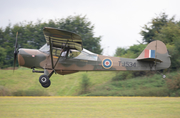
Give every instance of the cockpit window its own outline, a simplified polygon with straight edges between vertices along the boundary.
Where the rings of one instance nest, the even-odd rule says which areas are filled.
[[[72,58],[76,59],[89,60],[96,61],[97,59],[97,54],[91,52],[85,49],[84,48],[81,52],[77,50],[75,50],[70,49],[66,51],[67,54],[67,58]],[[53,48],[52,53],[54,56],[59,56],[61,52],[61,48]],[[50,50],[50,46],[46,44],[39,49],[39,50],[43,52],[49,52]]]
[[[80,54],[76,57],[74,58],[77,59],[89,60],[96,61],[97,59],[97,54],[91,52],[85,49],[83,49]]]
[[[39,50],[43,52],[49,52],[50,48],[50,46],[46,44],[42,46]]]

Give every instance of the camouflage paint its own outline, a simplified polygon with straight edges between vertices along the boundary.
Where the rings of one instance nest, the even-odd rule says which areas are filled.
[[[39,51],[40,50],[30,49],[25,49],[21,48],[20,50],[19,48],[18,58],[18,62],[20,66],[22,66],[30,68],[41,68],[46,67],[43,65],[45,65],[47,61],[46,61],[48,56],[50,56],[46,54]]]

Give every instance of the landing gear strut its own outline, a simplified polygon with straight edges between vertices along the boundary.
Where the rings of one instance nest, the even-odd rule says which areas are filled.
[[[44,88],[46,88],[50,86],[51,85],[51,81],[50,81],[48,76],[46,75],[42,75],[39,77],[39,81]]]

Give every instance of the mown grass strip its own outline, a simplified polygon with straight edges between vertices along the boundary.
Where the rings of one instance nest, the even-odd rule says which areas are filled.
[[[13,118],[14,117],[21,117],[25,118],[36,117],[44,117],[42,118],[50,117],[55,118],[64,117],[62,118],[71,117],[79,117],[77,118],[86,117],[94,117],[92,118],[101,117],[105,118],[108,117],[136,117],[141,118],[148,117],[169,118],[169,117],[173,118],[180,117],[180,98],[178,97],[78,97],[70,97],[72,96],[64,97],[31,97],[27,96],[29,97],[0,97],[0,112],[1,118],[9,117]]]

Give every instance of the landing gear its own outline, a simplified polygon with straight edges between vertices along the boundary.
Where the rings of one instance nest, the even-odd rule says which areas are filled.
[[[51,84],[51,83],[50,79],[49,82],[45,84],[41,84],[44,88],[48,88]]]
[[[51,81],[50,81],[48,76],[46,75],[42,75],[39,77],[39,81],[44,88],[46,88],[50,86],[51,85]]]

